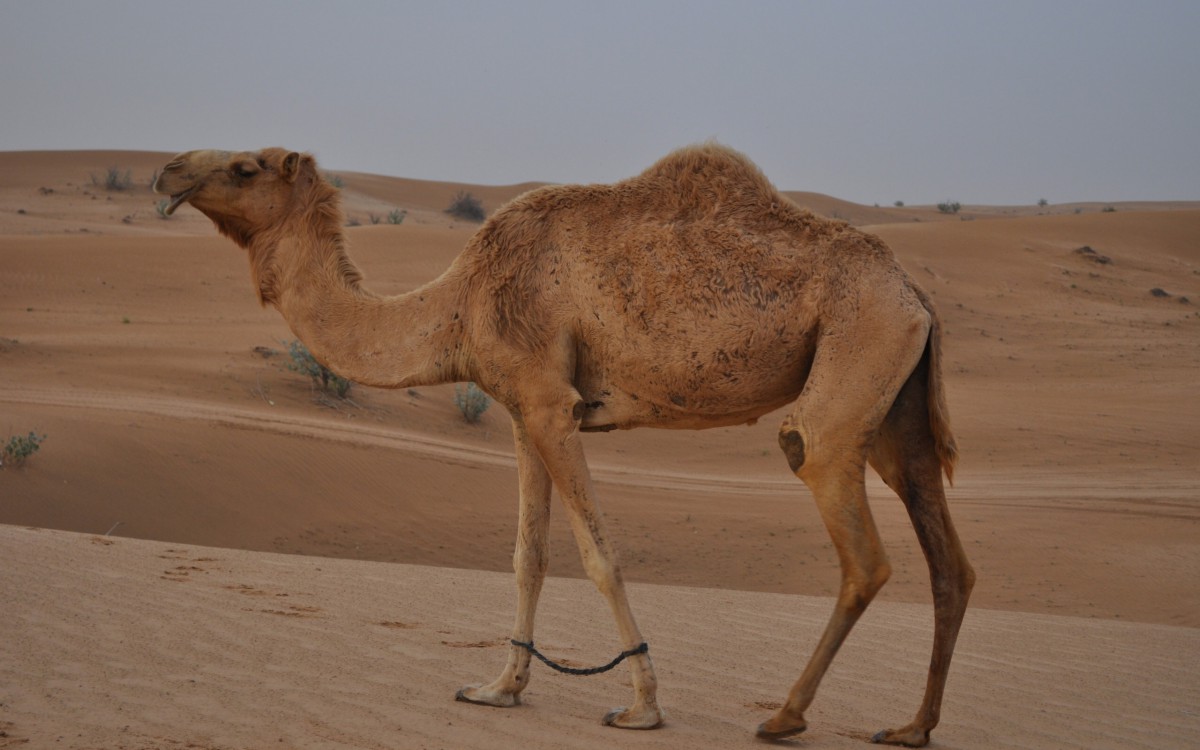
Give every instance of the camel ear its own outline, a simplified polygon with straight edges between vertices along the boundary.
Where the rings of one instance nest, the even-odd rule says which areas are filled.
[[[294,182],[299,172],[299,168],[301,157],[299,153],[295,152],[290,152],[284,159],[281,165],[281,173],[284,179],[290,182]]]

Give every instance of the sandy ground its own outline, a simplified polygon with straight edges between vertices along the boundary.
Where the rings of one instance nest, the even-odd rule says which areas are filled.
[[[347,403],[323,397],[285,366],[286,324],[252,296],[244,257],[190,207],[163,221],[147,185],[168,154],[121,152],[0,153],[0,439],[34,430],[48,439],[26,466],[0,469],[4,607],[1,611],[0,746],[92,748],[213,747],[594,747],[615,741],[595,720],[626,697],[625,674],[580,681],[539,671],[525,708],[493,712],[449,701],[456,687],[498,672],[511,619],[516,492],[508,417],[493,407],[478,426],[460,421],[450,386],[391,392],[356,387]],[[797,192],[798,202],[867,227],[887,240],[944,312],[950,409],[964,455],[950,503],[979,578],[934,743],[944,747],[1180,747],[1196,745],[1200,608],[1200,204],[967,208],[950,218],[929,207],[873,208]],[[795,678],[830,608],[837,563],[806,492],[777,451],[778,414],[753,427],[690,433],[643,431],[586,436],[589,454],[642,626],[653,649],[671,724],[662,733],[618,735],[623,746],[710,747],[750,744],[751,730]],[[919,697],[930,636],[927,574],[901,506],[872,475],[870,497],[896,572],[822,685],[802,747],[849,747],[882,726],[906,722]],[[352,251],[373,289],[405,292],[442,271],[474,229],[440,212],[458,189],[475,191],[489,211],[528,185],[487,188],[343,173]],[[562,513],[555,514],[551,583],[539,620],[539,642],[585,664],[603,662],[614,652],[615,630],[582,572]],[[131,171],[132,189],[114,192],[92,183],[110,165]],[[370,223],[395,208],[408,212],[401,226]]]
[[[33,747],[212,748],[318,747],[323,748],[692,748],[763,747],[751,734],[794,678],[829,611],[827,598],[645,584],[631,585],[630,596],[650,632],[668,724],[661,731],[624,733],[599,725],[601,715],[630,696],[628,676],[621,670],[590,678],[568,677],[538,667],[520,708],[494,709],[453,702],[452,695],[463,684],[491,679],[504,664],[504,639],[497,634],[497,616],[511,605],[511,574],[261,553],[0,526],[0,571],[7,597],[0,637],[6,645],[0,692],[10,747],[27,738]],[[976,609],[968,614],[935,743],[940,748],[1191,748],[1200,729],[1200,680],[1188,655],[1200,650],[1200,631],[1189,628]],[[810,731],[784,747],[856,748],[876,729],[907,722],[925,678],[929,613],[924,606],[887,602],[871,607],[828,675],[809,717]],[[575,664],[603,663],[617,647],[605,608],[584,580],[550,579],[542,600],[540,647]]]

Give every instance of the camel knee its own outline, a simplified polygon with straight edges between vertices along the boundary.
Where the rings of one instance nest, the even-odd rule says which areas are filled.
[[[890,578],[892,571],[890,563],[886,560],[882,560],[877,563],[869,579],[869,585],[870,597],[873,598],[883,587]]]
[[[520,526],[513,555],[513,569],[519,575],[529,575],[539,578],[543,577],[548,567],[549,558],[548,541],[548,509],[539,503],[527,502],[523,498],[522,505]]]
[[[606,559],[599,555],[586,555],[583,560],[586,575],[605,597],[615,593],[616,589],[620,588],[622,584],[622,579],[619,567],[615,561]]]
[[[959,602],[959,606],[965,607],[975,584],[976,575],[972,566],[964,558],[956,575],[952,581],[947,581],[949,591],[945,592],[946,597]],[[939,593],[935,585],[934,590],[935,598]]]
[[[513,556],[513,568],[517,575],[530,576],[539,579],[543,578],[548,568],[548,555],[542,550],[537,548],[529,549],[518,547]]]
[[[956,554],[952,551],[941,564],[930,563],[931,588],[936,603],[943,602],[955,609],[964,609],[976,582],[976,573],[965,556],[960,551]]]
[[[870,570],[844,576],[839,597],[839,604],[848,610],[857,614],[861,614],[887,582],[891,574],[891,566],[886,560],[876,561]]]
[[[945,570],[931,571],[931,582],[934,595],[946,598],[960,598],[965,601],[969,596],[975,584],[976,575],[972,567],[965,560]]]

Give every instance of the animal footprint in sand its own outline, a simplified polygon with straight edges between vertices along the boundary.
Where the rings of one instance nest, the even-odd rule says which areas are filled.
[[[322,611],[319,607],[291,605],[284,610],[267,609],[258,610],[259,612],[276,615],[297,618],[313,618],[319,615]]]

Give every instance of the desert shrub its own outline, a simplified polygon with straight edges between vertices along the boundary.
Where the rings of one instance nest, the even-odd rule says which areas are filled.
[[[446,213],[461,219],[478,222],[482,222],[486,216],[481,201],[470,193],[460,190],[446,210]]]
[[[120,167],[116,166],[111,166],[106,169],[105,174],[101,177],[97,177],[95,174],[91,175],[92,184],[110,191],[123,191],[132,188],[132,177],[131,170],[126,170],[122,171]]]
[[[389,224],[396,225],[402,224],[408,212],[397,209],[395,209],[388,213],[387,219]]]
[[[896,200],[893,205],[896,207],[904,207],[904,201],[900,200]]]
[[[466,422],[473,424],[479,422],[483,414],[490,405],[491,401],[487,394],[478,388],[474,382],[468,382],[464,388],[461,384],[456,384],[455,391],[455,402]]]
[[[332,173],[326,173],[325,176],[326,180],[334,187],[338,189],[342,189],[345,183],[342,177]]]
[[[947,201],[936,205],[940,213],[953,214],[958,213],[961,208],[961,204],[956,201]]]
[[[316,360],[302,343],[296,339],[285,343],[291,361],[287,365],[288,369],[310,377],[314,385],[323,391],[330,392],[341,398],[346,398],[352,386],[353,382],[338,375]]]
[[[382,218],[379,214],[372,212],[368,212],[368,218],[371,225],[378,225]]]
[[[1099,253],[1089,246],[1085,245],[1076,249],[1074,252],[1083,258],[1100,265],[1109,265],[1113,263],[1111,257]]]
[[[46,435],[39,436],[32,431],[26,436],[11,436],[0,452],[0,467],[7,466],[19,466],[24,464],[26,460],[39,450],[42,442],[46,439]]]
[[[1112,206],[1106,206],[1101,209],[1101,213],[1109,213],[1116,212],[1116,208]]]
[[[1044,207],[1048,206],[1048,200],[1044,198],[1040,198],[1037,202],[1038,207]]]

